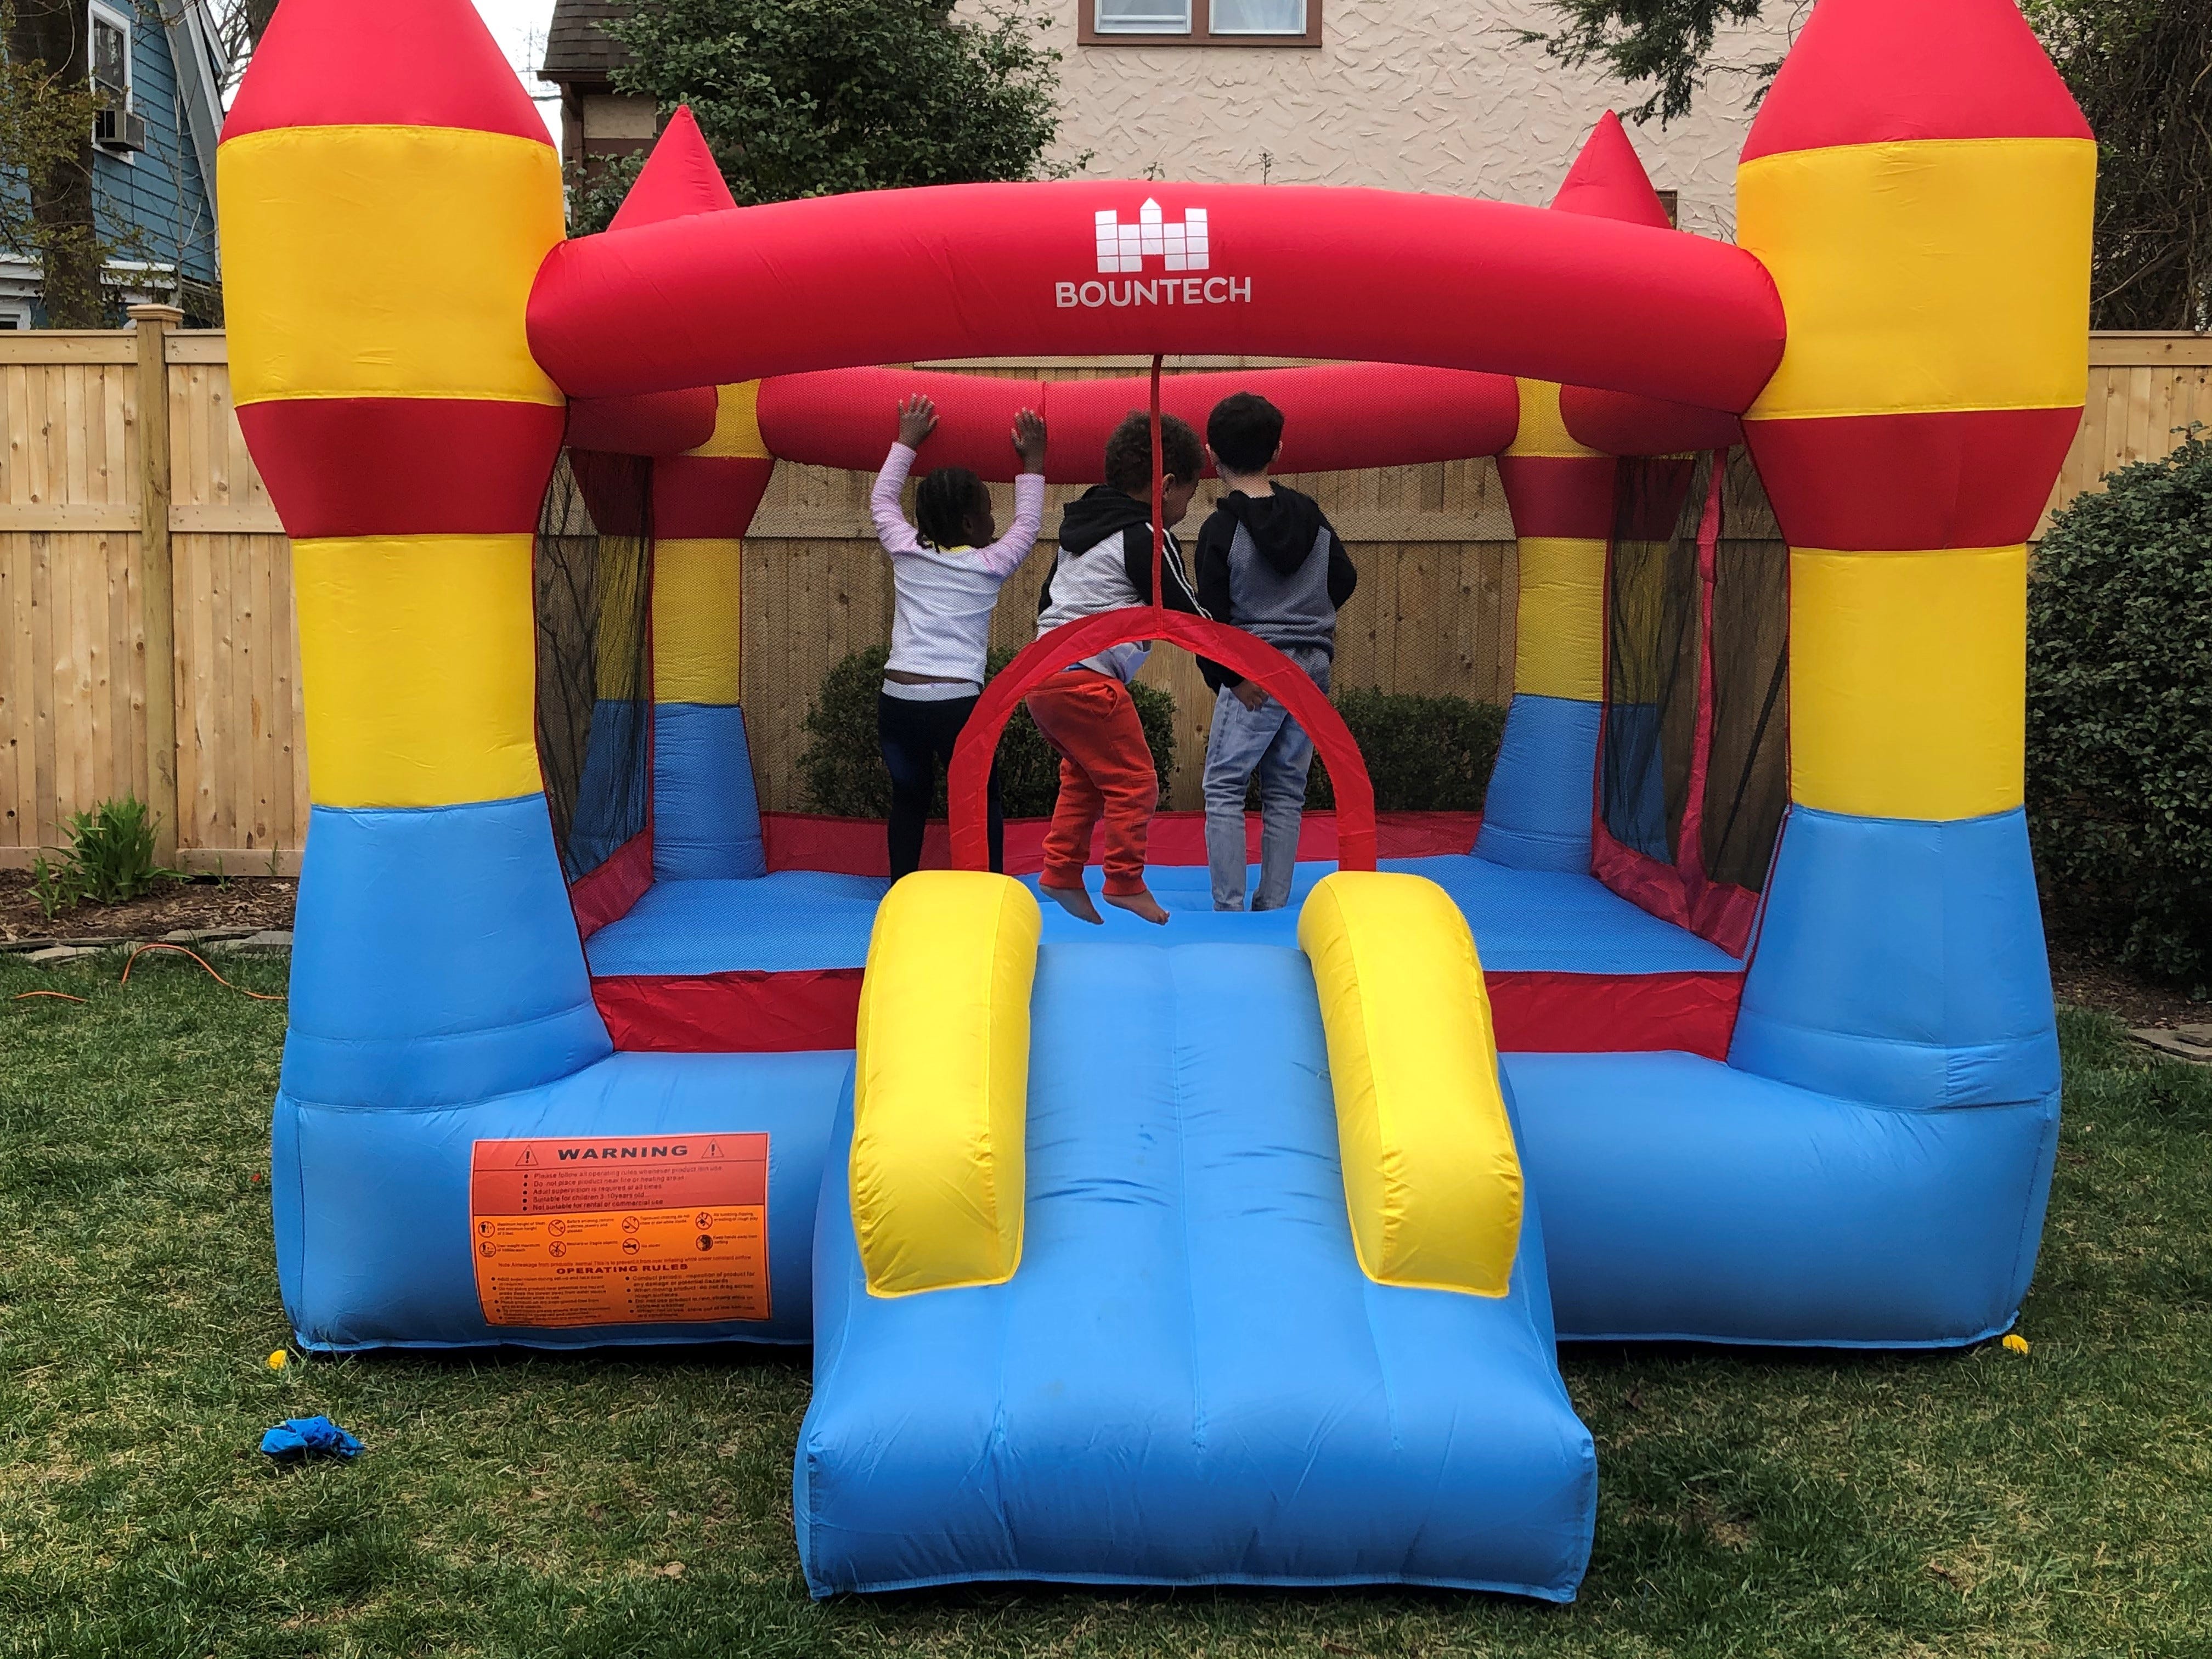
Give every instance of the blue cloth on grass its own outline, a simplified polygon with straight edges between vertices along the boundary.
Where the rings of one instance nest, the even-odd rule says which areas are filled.
[[[260,1441],[260,1450],[272,1456],[304,1458],[319,1455],[334,1455],[343,1459],[352,1459],[362,1450],[362,1442],[324,1415],[288,1420],[267,1431]]]

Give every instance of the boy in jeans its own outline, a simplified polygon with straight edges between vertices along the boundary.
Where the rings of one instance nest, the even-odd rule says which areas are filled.
[[[1149,823],[1158,803],[1158,776],[1128,685],[1149,653],[1150,641],[1122,644],[1064,668],[1041,683],[1024,700],[1033,720],[1060,758],[1059,795],[1045,843],[1039,890],[1078,918],[1096,924],[1103,921],[1084,885],[1093,830],[1102,815],[1105,822],[1103,893],[1107,902],[1158,925],[1169,918],[1145,883]],[[1133,410],[1114,430],[1105,449],[1103,483],[1065,507],[1056,562],[1039,599],[1038,634],[1084,617],[1152,602],[1152,431],[1149,416]],[[1185,422],[1162,416],[1162,516],[1168,527],[1161,562],[1165,608],[1191,612],[1198,608],[1173,527],[1185,516],[1205,463],[1198,435]]]
[[[1197,545],[1198,599],[1206,612],[1276,646],[1309,674],[1324,694],[1329,690],[1338,609],[1353,593],[1358,574],[1341,543],[1315,501],[1269,478],[1285,426],[1282,413],[1262,396],[1242,392],[1224,399],[1209,415],[1206,441],[1226,493],[1201,527]],[[1250,777],[1259,774],[1262,818],[1261,880],[1250,904],[1255,912],[1283,908],[1290,894],[1312,750],[1311,741],[1280,704],[1228,668],[1201,658],[1201,672],[1217,694],[1205,767],[1206,831],[1214,908],[1227,912],[1244,909],[1247,889],[1245,804]]]

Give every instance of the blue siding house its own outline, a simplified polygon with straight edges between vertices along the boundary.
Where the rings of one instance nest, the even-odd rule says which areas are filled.
[[[93,80],[107,94],[112,109],[101,118],[94,154],[94,210],[100,234],[115,249],[107,266],[106,287],[117,324],[128,304],[157,301],[181,306],[191,325],[210,325],[221,320],[221,276],[215,218],[215,152],[222,115],[222,90],[228,68],[208,0],[86,0]],[[0,258],[0,329],[43,326],[42,277],[37,265]]]

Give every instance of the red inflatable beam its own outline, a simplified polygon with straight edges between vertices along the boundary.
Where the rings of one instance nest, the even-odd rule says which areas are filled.
[[[987,478],[1010,479],[1017,465],[1008,437],[1014,413],[1027,405],[1045,415],[1050,431],[1046,476],[1053,483],[1100,483],[1105,439],[1124,415],[1147,404],[1148,379],[1139,376],[1090,380],[1042,381],[933,372],[861,368],[775,377],[762,383],[757,406],[762,438],[777,458],[811,465],[872,471],[895,433],[896,400],[910,392],[925,392],[939,404],[939,427],[923,447],[922,466],[966,465]],[[1492,455],[1512,441],[1518,422],[1517,397],[1510,377],[1464,371],[1382,364],[1336,364],[1164,377],[1162,407],[1203,432],[1207,413],[1224,397],[1236,391],[1261,392],[1285,412],[1285,435],[1278,471],[1298,472],[1420,464]]]
[[[1613,456],[1648,456],[1727,448],[1744,441],[1740,419],[1729,412],[1590,387],[1569,386],[1561,390],[1561,411],[1568,433],[1580,443]]]
[[[1249,353],[1486,370],[1615,389],[1735,412],[1747,408],[1779,362],[1785,325],[1771,278],[1753,256],[1730,245],[1641,225],[1492,202],[1360,189],[1074,180],[872,191],[704,213],[565,242],[542,265],[528,308],[529,337],[537,360],[571,397],[611,396],[909,359],[1015,354]]]
[[[717,395],[713,386],[696,386],[678,390],[615,398],[574,400],[568,405],[565,443],[574,448],[647,456],[679,454],[705,443],[713,434],[717,415]]]
[[[947,775],[951,862],[956,869],[988,869],[988,798],[989,772],[1001,733],[1018,702],[1051,673],[1116,645],[1139,640],[1168,640],[1237,671],[1283,704],[1312,741],[1329,774],[1337,800],[1339,868],[1369,871],[1376,868],[1377,834],[1372,785],[1357,744],[1337,711],[1304,670],[1277,649],[1242,629],[1201,617],[1151,607],[1131,607],[1089,616],[1054,629],[1024,648],[986,687],[957,741]]]

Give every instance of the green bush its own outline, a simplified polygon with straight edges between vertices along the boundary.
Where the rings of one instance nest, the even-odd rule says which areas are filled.
[[[1373,783],[1377,811],[1480,811],[1503,732],[1504,710],[1498,706],[1451,695],[1431,696],[1346,688],[1332,698],[1359,748]],[[1312,809],[1334,806],[1334,789],[1322,765],[1315,765],[1307,802]]]
[[[877,736],[877,704],[888,652],[879,647],[853,653],[829,671],[803,724],[810,740],[798,760],[807,802],[815,810],[840,816],[879,818],[889,815],[890,787]],[[1005,811],[1008,817],[1045,817],[1052,811],[1057,792],[1058,760],[1023,707],[1010,720],[998,747]],[[1148,685],[1131,687],[1159,776],[1163,799],[1176,767],[1173,697]],[[1012,651],[991,652],[987,672],[995,677],[1012,658]],[[945,781],[941,776],[932,814],[941,817],[946,811]]]
[[[107,906],[137,897],[160,884],[180,878],[181,873],[155,864],[155,819],[145,805],[132,796],[72,814],[67,824],[68,847],[55,850],[53,860],[42,852],[33,861],[33,890],[48,919],[85,902]]]
[[[2027,799],[2049,915],[2056,926],[2112,948],[2123,961],[2198,985],[2212,975],[2212,447],[2196,429],[2166,460],[2137,464],[2110,474],[2105,491],[2081,495],[2057,515],[2038,553],[2029,588]]]

